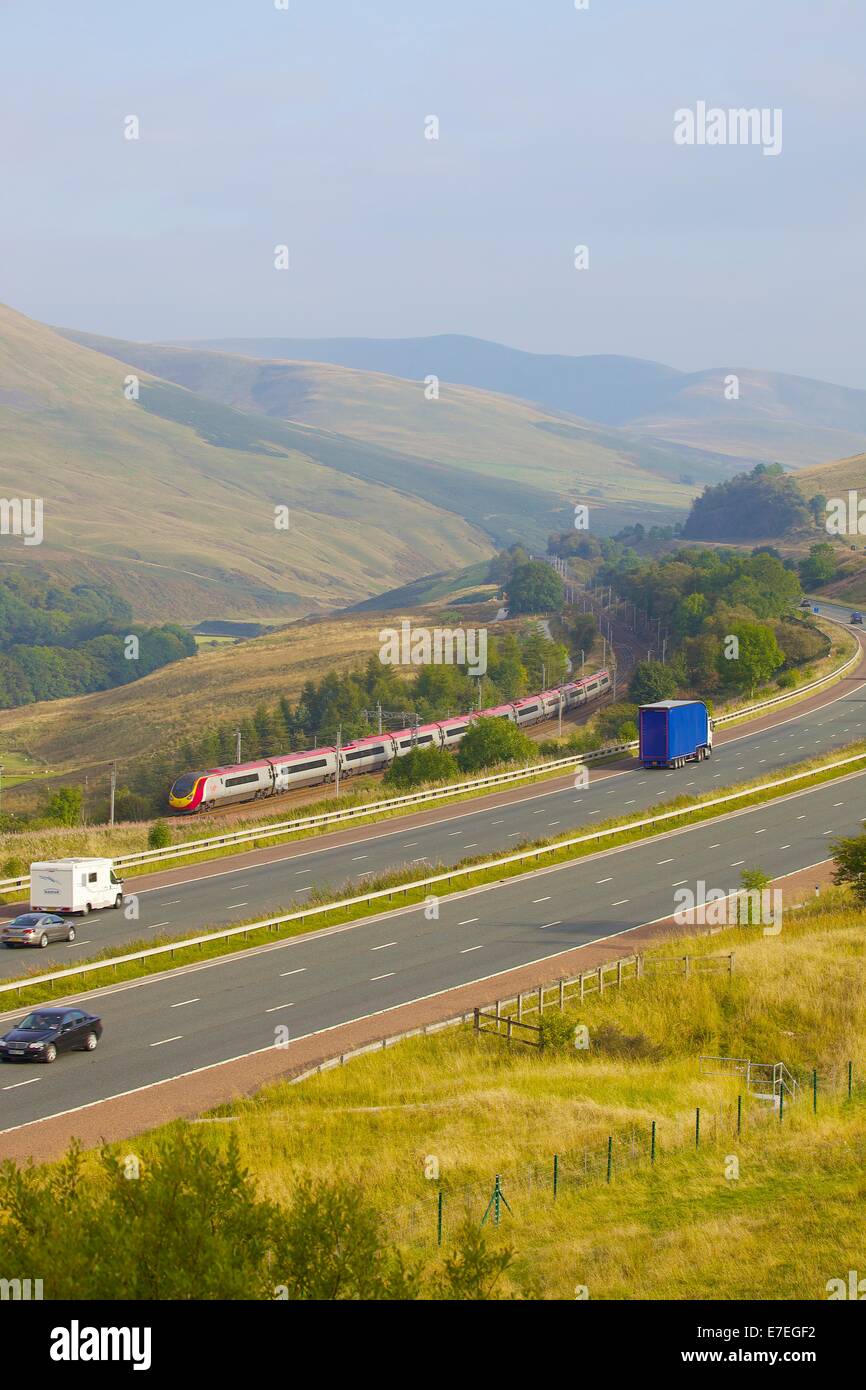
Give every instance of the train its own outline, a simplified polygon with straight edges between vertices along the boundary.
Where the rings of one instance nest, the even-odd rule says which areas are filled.
[[[482,718],[505,718],[523,729],[571,710],[601,696],[611,688],[610,672],[605,669],[588,677],[505,704],[402,730],[367,736],[336,747],[325,747],[260,758],[243,764],[182,774],[172,785],[168,798],[171,809],[180,814],[196,814],[245,802],[282,795],[294,789],[335,781],[339,761],[340,778],[385,770],[396,758],[404,756],[415,747],[457,748],[473,721]]]

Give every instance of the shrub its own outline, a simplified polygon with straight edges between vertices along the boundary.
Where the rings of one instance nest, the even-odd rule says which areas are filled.
[[[172,842],[171,832],[167,824],[161,820],[157,820],[151,826],[148,833],[148,848],[156,850],[168,847]]]

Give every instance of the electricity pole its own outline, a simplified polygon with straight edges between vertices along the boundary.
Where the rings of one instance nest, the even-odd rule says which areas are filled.
[[[113,760],[111,766],[110,793],[110,810],[109,823],[112,827],[115,823],[115,801],[117,774],[117,769],[116,760]]]
[[[558,737],[562,738],[562,725],[563,703],[563,692],[561,684],[559,690],[558,726]]]
[[[0,763],[0,814],[2,814],[2,776],[4,765]]]
[[[240,764],[241,762],[242,736],[240,727],[238,727],[235,732],[236,738],[236,764]]]
[[[582,648],[580,653],[581,659],[581,678],[584,674],[585,662],[585,650]]]
[[[336,761],[335,784],[335,795],[339,797],[340,787],[341,755],[341,724],[338,729],[336,744]]]

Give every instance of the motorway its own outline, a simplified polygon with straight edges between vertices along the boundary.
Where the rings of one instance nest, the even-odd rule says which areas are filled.
[[[742,867],[757,865],[774,878],[825,861],[832,838],[861,829],[866,772],[701,825],[442,899],[436,921],[416,906],[140,980],[75,996],[104,1018],[105,1035],[97,1053],[62,1057],[53,1067],[6,1065],[0,1072],[0,1128],[7,1130],[228,1060],[273,1048],[283,1026],[293,1039],[525,965],[671,915],[676,888],[703,879],[711,888],[736,889]],[[279,862],[225,872],[141,894],[142,918],[136,929],[180,899],[179,930],[218,920],[233,921],[301,896],[289,877],[309,873],[318,882],[343,881],[346,867],[366,847],[366,871],[427,854],[447,861],[508,846],[512,822],[520,838],[555,833],[612,813],[658,800],[660,786],[715,787],[861,738],[866,722],[866,693],[858,680],[850,692],[811,712],[783,714],[774,728],[734,735],[710,763],[685,768],[673,782],[635,770],[596,779],[589,789],[543,792],[509,806],[456,813],[410,832],[364,828],[355,844],[311,849],[308,841]],[[20,1008],[0,1016],[0,1028],[21,1015]],[[38,954],[40,963],[58,950]]]
[[[0,977],[10,978],[88,959],[107,947],[193,934],[300,908],[317,888],[348,889],[397,866],[412,866],[422,877],[426,867],[451,866],[465,859],[508,852],[527,842],[564,835],[620,815],[635,815],[669,797],[713,791],[767,773],[782,772],[786,766],[866,737],[866,692],[860,682],[849,679],[827,693],[828,704],[798,715],[796,705],[779,712],[777,725],[750,733],[748,724],[729,731],[709,762],[688,765],[678,772],[606,769],[593,773],[588,787],[576,789],[572,779],[534,786],[496,798],[493,805],[484,799],[408,817],[289,843],[262,861],[256,856],[220,860],[178,872],[158,887],[137,886],[139,880],[129,879],[126,890],[136,896],[126,911],[139,911],[138,920],[127,920],[123,912],[109,911],[78,920],[76,943],[55,943],[43,950],[3,950]]]
[[[52,1066],[4,1065],[0,1077],[0,1125],[4,1130],[240,1056],[273,1048],[279,1026],[288,1028],[292,1039],[509,970],[671,915],[676,887],[703,878],[710,887],[736,889],[742,865],[757,864],[773,877],[825,860],[830,839],[860,829],[866,772],[689,829],[443,899],[437,921],[427,920],[423,906],[413,906],[353,925],[329,929],[142,980],[103,988],[77,997],[104,1019],[105,1035],[96,1053],[62,1057]],[[22,1016],[19,1008],[0,1022]]]

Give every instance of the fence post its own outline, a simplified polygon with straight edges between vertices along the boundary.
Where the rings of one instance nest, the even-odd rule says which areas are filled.
[[[559,1155],[554,1153],[553,1162],[553,1194],[554,1200],[557,1198],[558,1192]]]
[[[651,1164],[654,1164],[656,1153],[656,1121],[653,1119],[651,1130]]]
[[[636,978],[640,980],[643,976],[643,955],[639,952],[636,956]]]
[[[584,1001],[585,986],[584,975],[582,971],[579,977],[580,991],[580,1002],[583,1003]]]
[[[437,1244],[440,1248],[442,1244],[443,1226],[443,1193],[440,1186],[437,1199]]]
[[[847,1088],[848,1098],[849,1102],[852,1098],[853,1076],[853,1062],[849,1059],[848,1066],[848,1083]]]
[[[564,979],[560,979],[559,984],[559,1009],[563,1011],[565,999],[564,997],[565,983]]]
[[[779,1121],[781,1126],[783,1121],[784,1107],[784,1078],[780,1078],[779,1105]]]
[[[519,991],[517,998],[517,1017],[518,1021],[522,1021],[523,1005],[523,993]]]
[[[480,1009],[476,1006],[474,1009],[474,1030],[477,1035],[480,1031]]]
[[[688,979],[690,974],[690,958],[688,954],[686,954],[683,959],[684,961],[684,978]]]
[[[607,1182],[611,1183],[612,1167],[612,1135],[608,1137],[607,1156]]]
[[[622,959],[620,958],[617,962],[617,986],[621,988],[622,982]]]
[[[729,954],[729,977],[733,975],[734,971],[734,953],[732,950]]]
[[[498,1031],[498,1027],[501,1015],[501,1000],[497,999],[495,1005],[495,1009],[497,1025],[497,1033]]]
[[[737,1135],[740,1137],[742,1125],[742,1094],[740,1093],[737,1100]]]
[[[544,986],[539,984],[538,993],[538,1002],[539,1016],[543,1016],[544,1000]]]
[[[697,1106],[695,1116],[695,1140],[696,1148],[699,1148],[700,1142],[700,1107]]]
[[[506,1020],[507,1030],[507,1043],[510,1044],[512,1040],[512,1019],[510,1015]]]
[[[604,986],[603,967],[600,965],[597,972],[598,976],[598,986],[599,994],[603,993]]]
[[[813,1114],[817,1114],[817,1089],[818,1085],[817,1080],[817,1070],[813,1068],[812,1079],[813,1105]]]

